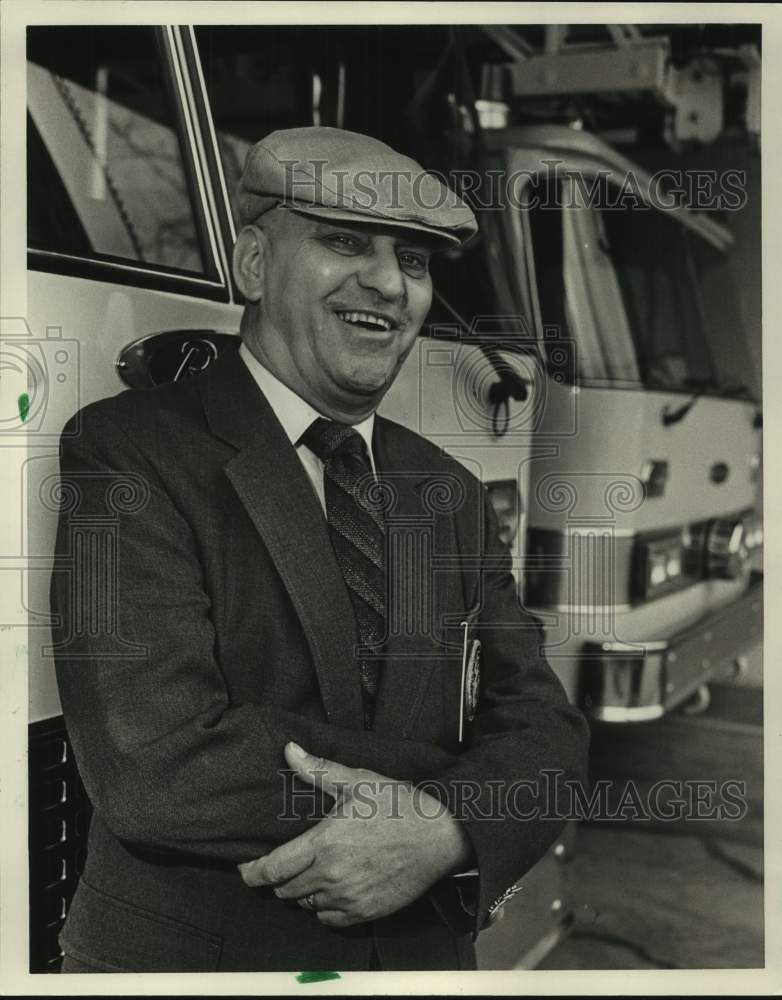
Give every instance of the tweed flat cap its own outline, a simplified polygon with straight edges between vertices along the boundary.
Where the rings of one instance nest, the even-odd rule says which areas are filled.
[[[340,129],[323,127],[303,127],[275,131],[257,143],[248,151],[239,189],[238,205],[241,222],[246,225],[255,221],[269,209],[280,206],[318,217],[356,222],[363,221],[425,232],[451,244],[463,243],[477,231],[477,222],[470,207],[434,175],[424,170],[418,163],[372,137]]]

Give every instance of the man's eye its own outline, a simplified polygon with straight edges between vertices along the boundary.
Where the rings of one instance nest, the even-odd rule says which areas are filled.
[[[358,251],[361,247],[360,241],[351,235],[342,233],[337,233],[326,236],[326,241],[336,249],[342,251]]]
[[[408,273],[419,275],[425,275],[428,271],[428,257],[423,254],[419,254],[411,252],[404,252],[399,255],[400,266]]]

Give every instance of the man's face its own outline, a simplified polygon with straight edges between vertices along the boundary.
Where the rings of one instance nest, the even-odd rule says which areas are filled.
[[[431,249],[415,231],[318,219],[280,208],[273,224],[264,230],[261,294],[256,327],[248,343],[275,374],[322,412],[339,417],[368,413],[375,408],[393,381],[410,350],[430,308],[432,292],[429,264]]]

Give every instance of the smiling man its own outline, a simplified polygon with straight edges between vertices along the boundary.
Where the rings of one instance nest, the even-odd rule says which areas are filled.
[[[434,238],[381,226],[322,220],[280,207],[271,211],[261,225],[246,227],[238,237],[235,253],[235,277],[249,305],[243,317],[242,334],[245,345],[260,362],[298,396],[319,407],[326,416],[353,424],[374,412],[409,352],[431,306],[432,288],[428,265]]]
[[[80,524],[117,522],[116,603],[101,609],[105,621],[117,623],[110,657],[101,637],[73,629],[84,582],[55,572],[52,595],[63,650],[57,665],[63,708],[82,777],[94,807],[86,866],[62,935],[64,972],[474,968],[474,939],[561,830],[556,808],[538,785],[543,769],[579,780],[585,764],[586,728],[541,655],[539,625],[520,608],[494,514],[477,479],[421,437],[375,414],[425,322],[431,301],[430,256],[476,232],[472,211],[420,166],[371,137],[314,127],[273,133],[250,150],[243,176],[233,273],[246,301],[239,352],[226,352],[201,376],[143,393],[131,391],[85,408],[62,439],[62,476],[79,498]],[[57,538],[61,555],[70,544],[66,511]],[[113,600],[94,588],[90,602]]]

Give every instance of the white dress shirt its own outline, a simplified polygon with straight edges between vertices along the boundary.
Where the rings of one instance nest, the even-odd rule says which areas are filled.
[[[325,513],[324,464],[306,445],[299,443],[299,439],[315,419],[324,416],[270,372],[250,351],[243,342],[239,348],[239,354],[269,403],[295,449],[313,486]],[[353,426],[366,443],[373,474],[376,474],[372,445],[374,413]]]

